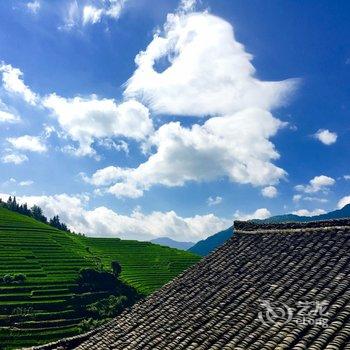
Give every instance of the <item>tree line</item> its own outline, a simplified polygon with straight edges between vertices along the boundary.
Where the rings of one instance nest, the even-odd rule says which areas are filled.
[[[53,227],[66,232],[73,233],[67,226],[65,223],[61,222],[58,215],[56,215],[52,218],[48,219],[43,213],[42,209],[38,205],[33,205],[30,209],[27,204],[28,203],[20,204],[17,202],[16,197],[9,196],[8,200],[5,203],[0,197],[0,206],[17,213],[31,217],[39,221],[49,225]]]

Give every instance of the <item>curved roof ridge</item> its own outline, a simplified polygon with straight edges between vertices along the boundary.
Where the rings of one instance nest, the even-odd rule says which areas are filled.
[[[242,221],[234,221],[234,229],[236,233],[260,233],[264,232],[268,233],[289,232],[300,232],[304,230],[311,231],[324,231],[330,229],[350,229],[350,219],[335,219],[333,220],[314,221],[306,222],[286,222],[278,223],[270,222]]]

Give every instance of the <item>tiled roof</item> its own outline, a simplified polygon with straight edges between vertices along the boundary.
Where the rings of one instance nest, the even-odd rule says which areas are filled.
[[[64,341],[39,349],[68,349],[91,350],[117,349],[202,350],[242,350],[279,349],[312,350],[325,349],[330,350],[350,349],[350,219],[302,224],[271,224],[261,225],[236,222],[234,235],[228,242],[152,295],[95,332],[77,342]],[[272,307],[266,312],[268,301]]]

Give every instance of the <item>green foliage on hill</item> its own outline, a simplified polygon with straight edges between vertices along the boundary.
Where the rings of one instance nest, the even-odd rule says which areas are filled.
[[[198,261],[199,257],[193,254],[149,243],[108,238],[90,238],[59,230],[34,219],[0,207],[0,349],[10,349],[39,344],[74,335],[99,323],[107,317],[113,316],[132,303],[142,294],[146,295],[159,288],[188,267]],[[97,287],[96,285],[84,288],[78,283],[81,269],[101,271],[95,275],[97,281],[102,275],[108,279],[107,286]],[[110,282],[113,278],[112,262],[119,262],[120,268],[114,263],[114,273],[120,273],[114,290],[110,288]],[[7,277],[5,282],[3,277],[7,275],[13,278]],[[97,313],[98,308],[104,312]]]

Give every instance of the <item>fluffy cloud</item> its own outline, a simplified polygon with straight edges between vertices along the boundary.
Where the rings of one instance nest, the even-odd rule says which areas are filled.
[[[329,189],[329,187],[334,185],[336,181],[332,178],[324,175],[314,177],[312,180],[311,179],[308,185],[298,185],[294,188],[298,191],[306,193],[314,193],[322,191],[323,192],[327,192]]]
[[[268,209],[264,208],[259,208],[261,209],[258,209],[254,212],[249,214],[241,213],[240,211],[236,211],[234,215],[234,218],[238,220],[242,220],[261,219],[265,219],[270,217],[271,215],[270,211]]]
[[[108,167],[108,172],[113,171],[115,175],[113,185],[107,190],[119,197],[126,196],[136,198],[155,184],[170,186],[182,186],[189,181],[210,181],[225,177],[234,182],[259,186],[273,185],[286,175],[285,171],[271,163],[280,156],[269,139],[286,124],[273,117],[269,110],[285,103],[287,95],[292,92],[296,84],[295,80],[268,82],[258,80],[255,76],[255,70],[251,63],[252,57],[235,38],[232,26],[224,20],[206,13],[187,13],[193,8],[195,1],[183,1],[177,13],[169,15],[163,31],[157,33],[145,51],[136,56],[137,69],[127,83],[125,93],[126,98],[139,98],[156,113],[167,113],[179,115],[211,116],[204,124],[195,124],[190,127],[184,127],[178,122],[172,122],[161,126],[147,141],[148,149],[155,150],[146,161],[135,168],[126,168]],[[106,185],[98,176],[103,174],[102,168],[87,181],[95,184]],[[160,60],[169,59],[169,66],[160,73],[155,69]],[[109,184],[113,179],[109,176]]]
[[[0,123],[17,123],[21,120],[18,116],[6,111],[1,111],[0,109]]]
[[[276,187],[272,186],[267,186],[261,190],[262,195],[265,197],[270,198],[274,198],[278,195],[278,191],[277,191]]]
[[[28,161],[28,157],[25,155],[21,154],[11,153],[12,154],[7,154],[2,157],[1,159],[3,163],[12,163],[16,165],[20,164],[26,161]]]
[[[7,138],[7,140],[12,146],[13,147],[18,150],[35,152],[42,153],[47,151],[47,147],[43,142],[41,138],[36,136],[25,135],[15,138]]]
[[[350,196],[346,196],[342,198],[338,201],[337,206],[337,208],[340,209],[344,207],[345,205],[350,204]]]
[[[88,98],[75,97],[70,99],[62,97],[53,94],[43,99],[43,105],[51,110],[54,117],[56,117],[61,128],[75,141],[79,142],[79,148],[73,151],[77,156],[94,155],[96,151],[91,147],[95,139],[120,136],[134,139],[139,141],[145,138],[153,132],[153,125],[149,115],[148,109],[140,103],[134,100],[127,101],[118,105],[113,99],[98,99],[95,95]]]
[[[346,180],[350,180],[350,175],[345,175],[342,177]]]
[[[173,211],[165,212],[153,212],[149,214],[144,214],[137,210],[133,211],[129,216],[125,215],[121,215],[112,210],[105,207],[99,207],[92,210],[87,210],[86,207],[89,199],[86,195],[76,196],[70,196],[66,194],[49,196],[23,196],[17,198],[19,202],[26,202],[31,206],[35,204],[40,206],[47,217],[51,217],[58,214],[63,222],[67,223],[70,228],[75,231],[84,233],[90,236],[117,237],[128,239],[149,240],[157,237],[166,236],[176,240],[197,241],[215,233],[232,225],[231,220],[223,219],[219,218],[212,214],[201,215],[185,218],[178,215]],[[9,196],[5,194],[0,195],[4,200]]]
[[[326,145],[330,145],[335,143],[337,139],[337,134],[334,132],[330,132],[329,130],[325,129],[319,129],[314,136],[317,139],[321,142]]]
[[[2,73],[2,81],[4,89],[10,94],[19,96],[25,100],[28,103],[32,105],[36,105],[37,101],[37,96],[29,87],[25,85],[22,78],[23,74],[20,69],[12,67],[10,64],[7,65],[1,62],[0,67],[0,73]]]
[[[230,116],[211,118],[201,126],[196,124],[189,128],[184,128],[177,122],[169,123],[160,127],[150,139],[149,143],[157,148],[156,153],[152,154],[147,161],[136,168],[121,168],[112,166],[98,171],[87,181],[97,186],[108,185],[113,181],[117,182],[108,191],[118,196],[140,196],[153,185],[160,184],[171,187],[184,185],[188,181],[208,181],[217,179],[224,176],[235,182],[260,186],[276,183],[287,173],[270,162],[279,156],[273,145],[267,138],[274,135],[283,124],[277,119],[273,118],[269,112],[257,109],[249,109],[234,114]]]
[[[138,54],[135,60],[138,67],[128,82],[125,95],[129,97],[140,97],[154,112],[181,115],[195,115],[199,116],[225,114],[230,114],[246,108],[255,107],[269,110],[284,103],[287,96],[294,90],[296,83],[295,79],[276,82],[267,82],[258,80],[255,76],[255,70],[251,62],[253,56],[246,52],[243,45],[236,41],[232,26],[222,19],[207,13],[169,14],[163,32],[158,32],[146,49]],[[157,71],[156,64],[162,60],[169,60],[169,66],[161,72]]]
[[[322,209],[317,209],[310,211],[306,209],[299,209],[301,210],[294,211],[293,214],[300,216],[314,216],[324,214],[326,213],[326,211]]]
[[[210,196],[207,200],[208,207],[209,206],[214,206],[220,204],[222,201],[222,197],[219,196],[213,197]]]

